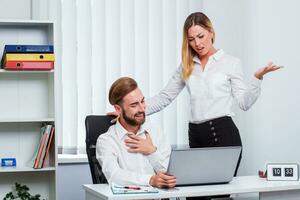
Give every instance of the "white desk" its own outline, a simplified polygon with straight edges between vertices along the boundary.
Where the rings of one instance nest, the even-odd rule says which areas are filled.
[[[165,190],[159,190],[159,193],[153,194],[129,194],[113,195],[110,188],[107,184],[89,184],[83,186],[85,190],[86,196],[86,200],[110,200],[143,199],[154,199],[165,198],[180,197],[203,196],[209,196],[227,194],[259,193],[259,200],[300,200],[300,181],[267,181],[256,176],[239,176],[241,177],[236,177],[228,184],[211,185],[199,186],[194,186],[176,187],[175,189]]]

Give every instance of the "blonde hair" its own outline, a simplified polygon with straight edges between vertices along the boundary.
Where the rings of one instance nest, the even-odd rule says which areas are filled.
[[[182,77],[185,81],[186,80],[188,79],[192,72],[194,67],[194,63],[193,58],[196,54],[196,53],[189,45],[188,36],[188,32],[189,28],[195,25],[198,25],[202,27],[212,33],[213,33],[212,43],[214,43],[215,39],[215,33],[212,24],[210,20],[204,13],[200,12],[196,12],[191,14],[187,17],[187,18],[184,24],[183,31],[182,52],[182,63],[183,67],[182,72]]]

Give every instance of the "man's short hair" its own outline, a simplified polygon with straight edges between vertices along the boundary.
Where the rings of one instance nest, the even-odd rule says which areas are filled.
[[[109,92],[109,101],[111,105],[119,104],[123,99],[123,97],[127,95],[129,93],[137,88],[138,86],[135,80],[129,77],[122,77],[118,79],[112,84],[112,85]]]

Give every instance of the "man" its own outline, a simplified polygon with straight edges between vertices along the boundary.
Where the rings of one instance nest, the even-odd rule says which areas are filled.
[[[96,152],[96,156],[102,167],[102,170],[109,183],[114,183],[122,185],[150,185],[156,187],[174,187],[176,183],[176,178],[165,173],[167,169],[171,150],[163,134],[149,124],[145,123],[145,106],[144,97],[136,82],[132,78],[124,77],[115,81],[112,85],[109,92],[109,102],[112,104],[119,115],[119,118],[115,125],[111,126],[105,134],[100,135],[97,141]]]

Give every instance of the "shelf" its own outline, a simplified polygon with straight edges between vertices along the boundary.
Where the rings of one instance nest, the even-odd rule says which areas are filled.
[[[54,167],[46,167],[39,169],[35,169],[31,167],[0,167],[0,173],[15,172],[37,172],[42,171],[40,172],[49,171],[54,171],[57,169]]]
[[[11,188],[15,182],[26,183],[31,190],[37,192],[41,195],[41,199],[57,199],[56,194],[57,144],[57,136],[56,132],[52,138],[52,142],[45,161],[45,167],[41,169],[35,169],[27,162],[34,157],[39,150],[39,146],[41,142],[41,127],[44,123],[54,125],[56,125],[55,120],[56,112],[55,105],[57,105],[56,91],[56,85],[57,73],[53,70],[7,70],[0,68],[0,91],[1,95],[0,102],[0,158],[16,158],[17,162],[17,167],[0,167],[0,200]],[[0,19],[0,55],[2,55],[5,45],[10,44],[39,45],[53,45],[55,48],[54,39],[54,23],[50,21],[30,20],[4,20]],[[44,148],[42,153],[46,152]]]
[[[30,73],[54,73],[54,70],[25,70],[27,71],[23,70],[17,70],[13,71],[15,70],[10,70],[0,69],[0,73],[12,73],[16,74],[20,73],[18,74],[22,74],[25,73],[23,74]]]
[[[38,119],[0,119],[0,123],[18,123],[22,122],[26,123],[39,122],[53,122],[56,120],[53,118],[42,118]]]
[[[0,21],[0,25],[3,26],[3,25],[16,26],[32,26],[32,25],[36,26],[45,25],[47,26],[52,25],[53,22],[51,21],[43,20],[45,21],[39,20],[38,21],[32,20],[6,20],[1,19]]]

